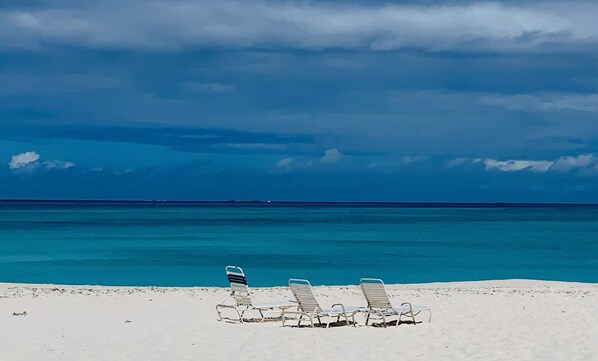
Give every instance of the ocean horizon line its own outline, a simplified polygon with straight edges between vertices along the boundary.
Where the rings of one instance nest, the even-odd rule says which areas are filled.
[[[444,207],[448,208],[475,207],[485,208],[514,207],[598,207],[598,203],[556,202],[504,202],[500,201],[492,202],[456,202],[434,201],[308,201],[286,200],[237,200],[233,199],[225,200],[166,200],[144,199],[0,199],[0,203],[50,203],[113,204],[187,204],[210,205],[229,205],[233,204],[246,205],[278,205],[289,206],[298,205],[302,206],[307,205],[328,205],[332,206],[336,205],[357,206],[386,206],[409,207]]]

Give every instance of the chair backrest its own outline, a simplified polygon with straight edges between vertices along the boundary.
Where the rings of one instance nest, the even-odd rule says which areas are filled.
[[[252,303],[250,296],[250,292],[247,283],[245,275],[241,267],[235,266],[226,266],[225,268],[227,276],[231,289],[231,294],[235,300],[238,305],[251,305]]]
[[[314,296],[312,290],[310,282],[308,280],[300,279],[290,279],[288,283],[291,290],[298,303],[298,306],[301,311],[309,313],[318,312],[322,312],[322,310]]]
[[[360,286],[368,304],[367,308],[376,309],[383,309],[392,308],[392,306],[385,290],[383,281],[381,279],[369,278],[362,278],[360,281]]]

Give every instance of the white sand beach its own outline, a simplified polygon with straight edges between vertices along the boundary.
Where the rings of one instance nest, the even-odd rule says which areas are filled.
[[[339,326],[328,329],[314,328],[281,327],[281,322],[232,324],[218,321],[215,306],[229,291],[225,288],[172,288],[73,286],[0,284],[0,360],[324,360],[478,360],[598,360],[598,284],[589,284],[518,280],[408,285],[386,285],[394,303],[409,301],[415,304],[431,306],[433,313],[432,323],[406,324],[388,328]],[[315,294],[324,308],[341,301],[344,305],[364,306],[365,302],[358,286],[336,287],[315,286]],[[263,301],[292,298],[288,287],[254,288],[254,298]]]

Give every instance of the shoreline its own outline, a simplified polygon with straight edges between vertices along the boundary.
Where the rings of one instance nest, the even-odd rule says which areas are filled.
[[[391,287],[399,287],[407,289],[427,289],[450,288],[502,288],[555,287],[567,285],[579,287],[598,287],[598,283],[587,282],[526,279],[498,279],[496,280],[464,281],[432,282],[420,283],[388,283],[384,286]],[[132,286],[128,285],[122,286],[83,284],[38,283],[24,283],[0,282],[0,289],[7,287],[38,288],[47,288],[51,287],[72,288],[113,289],[197,289],[220,290],[228,290],[230,286],[203,286],[199,285],[193,286]],[[250,290],[286,289],[288,285],[266,286],[253,286],[249,284]],[[334,288],[359,287],[359,284],[349,284],[345,285],[312,285],[313,288],[322,288],[320,287]]]

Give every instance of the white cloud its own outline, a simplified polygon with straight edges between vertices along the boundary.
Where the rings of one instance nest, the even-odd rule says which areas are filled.
[[[276,167],[280,170],[290,170],[292,167],[295,161],[294,158],[290,157],[286,158],[284,158],[279,160],[276,165]]]
[[[567,156],[561,157],[555,161],[554,165],[552,166],[551,170],[563,171],[567,171],[578,168],[586,168],[598,162],[597,157],[593,154],[583,154],[576,156]]]
[[[43,162],[44,166],[48,169],[50,170],[55,169],[66,169],[71,168],[76,166],[76,164],[72,162],[68,161],[54,160],[49,160],[51,161],[47,161]]]
[[[8,165],[10,169],[20,169],[28,167],[29,168],[37,166],[40,155],[33,151],[21,153],[12,156],[11,160]]]
[[[32,170],[38,167],[40,163],[40,155],[34,151],[27,152],[21,153],[12,156],[11,160],[8,165],[10,169],[15,170]],[[49,160],[42,163],[45,169],[49,170],[58,169],[68,169],[76,166],[76,164],[72,162],[68,161],[56,160]]]
[[[343,156],[338,149],[334,148],[327,150],[320,160],[321,160],[322,163],[334,163],[339,161]]]
[[[406,48],[421,48],[433,51],[444,50],[479,50],[504,51],[572,49],[593,49],[598,40],[598,24],[595,20],[598,4],[591,2],[580,2],[572,6],[564,0],[526,4],[520,2],[496,3],[432,4],[424,5],[336,2],[254,0],[240,1],[172,1],[109,0],[98,2],[61,2],[55,6],[4,8],[0,13],[0,47],[40,48],[49,43],[56,43],[87,47],[118,48],[178,49],[187,47],[270,48],[323,49],[329,48],[391,50]]]
[[[540,160],[539,161],[533,160],[507,160],[503,161],[491,159],[485,159],[484,161],[485,169],[488,170],[494,169],[505,172],[509,172],[526,170],[534,172],[547,172],[554,163],[555,162],[550,161]]]
[[[570,171],[576,169],[587,169],[598,163],[598,157],[594,154],[581,154],[576,156],[563,156],[553,160],[516,160],[514,159],[506,160],[486,159],[482,160],[486,170],[496,170],[506,172],[524,171],[539,172],[557,171],[564,172]],[[476,159],[471,162],[475,163]]]

